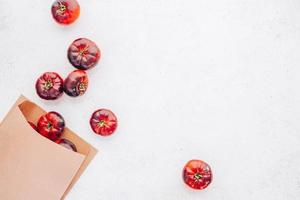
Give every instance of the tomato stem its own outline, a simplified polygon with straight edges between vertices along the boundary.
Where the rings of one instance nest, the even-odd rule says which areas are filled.
[[[87,84],[83,83],[80,83],[78,87],[79,93],[82,94],[86,91],[87,87]]]
[[[202,178],[203,177],[202,174],[198,173],[197,172],[194,176],[195,179],[198,180]]]
[[[66,6],[60,2],[58,2],[59,4],[59,9],[62,13],[63,12],[66,10]]]
[[[48,129],[52,128],[52,124],[50,123],[48,123],[47,126]]]
[[[101,127],[102,127],[106,125],[106,122],[103,120],[102,120],[97,124]]]
[[[81,49],[79,53],[81,56],[85,55],[88,49],[88,46],[84,47],[86,48]]]
[[[53,84],[51,80],[48,80],[44,85],[45,90],[48,90],[53,87]]]

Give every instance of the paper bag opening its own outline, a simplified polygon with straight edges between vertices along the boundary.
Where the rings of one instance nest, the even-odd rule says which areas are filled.
[[[27,121],[31,121],[36,123],[40,116],[46,113],[45,111],[33,103],[23,97],[20,98],[7,115],[0,126],[0,199],[18,200],[23,199],[33,200],[36,199],[43,199],[48,200],[63,199],[68,192],[78,179],[89,163],[97,152],[94,148],[78,136],[67,127],[62,136],[72,141],[78,149],[78,153],[69,150],[49,140],[38,133],[29,125]]]

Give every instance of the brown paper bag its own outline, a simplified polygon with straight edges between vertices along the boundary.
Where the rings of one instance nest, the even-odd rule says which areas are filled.
[[[21,96],[9,112],[0,125],[0,200],[56,200],[63,199],[78,179],[98,151],[66,127],[62,137],[70,140],[77,146],[78,153],[74,152],[59,145],[42,136],[38,133],[29,125],[27,121],[36,123],[39,118],[45,111],[22,96]]]

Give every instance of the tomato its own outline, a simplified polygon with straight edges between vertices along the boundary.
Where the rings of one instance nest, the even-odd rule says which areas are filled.
[[[80,38],[73,41],[68,50],[68,58],[71,64],[75,67],[82,70],[87,70],[92,68],[95,67],[99,60],[100,60],[101,54],[100,50],[94,42],[86,38]]]
[[[63,80],[60,76],[60,75],[54,72],[47,72],[43,74],[37,79],[35,87],[36,87],[36,91],[39,97],[46,100],[53,100],[57,99],[62,96],[63,92]]]
[[[108,136],[112,134],[113,134],[117,127],[117,119],[114,113],[111,111],[107,109],[98,109],[100,110],[96,110],[92,115],[90,119],[90,125],[92,129],[95,133],[100,135],[103,136]]]
[[[52,4],[51,13],[52,11],[52,15],[56,22],[57,22],[60,24],[67,25],[72,23],[79,17],[80,11],[80,7],[77,1],[75,0],[57,0]]]
[[[212,179],[212,173],[211,169],[209,165],[203,161],[199,160],[190,160],[185,166],[183,170],[183,179],[186,184],[190,187],[197,190],[201,190],[204,189],[211,183]]]
[[[72,97],[75,97],[83,95],[86,91],[88,87],[88,77],[86,72],[82,70],[76,70],[72,72],[71,72],[65,80],[64,83],[64,90],[66,94]]]
[[[57,140],[62,134],[62,133],[64,130],[65,126],[65,122],[63,118],[59,113],[55,112],[51,111],[53,112],[46,113],[45,115],[41,116],[39,120],[38,119],[37,128],[38,132],[45,137],[53,141]]]

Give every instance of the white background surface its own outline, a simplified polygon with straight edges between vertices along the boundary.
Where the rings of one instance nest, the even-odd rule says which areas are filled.
[[[259,200],[300,200],[300,78],[300,0],[231,0],[227,1],[181,0],[80,0],[81,16],[75,24],[67,27],[58,26],[51,17],[50,8],[52,1],[29,0],[19,1],[0,0],[0,35],[1,39],[0,58],[0,118],[4,117],[11,105],[21,93],[48,110],[56,110],[63,115],[69,127],[101,151],[68,196],[67,200],[155,200]],[[34,84],[38,76],[46,71],[57,71],[64,77],[74,69],[68,62],[66,55],[69,44],[78,37],[86,37],[95,41],[102,50],[102,59],[95,69],[89,71],[90,85],[87,93],[80,98],[74,99],[64,95],[58,102],[47,102],[40,100],[35,93]],[[198,192],[190,190],[182,183],[181,174],[184,163],[193,158],[202,159],[210,164],[214,173],[214,181],[207,190]],[[112,137],[102,138],[92,133],[88,121],[93,111],[102,107],[112,109],[119,117],[119,129]]]

